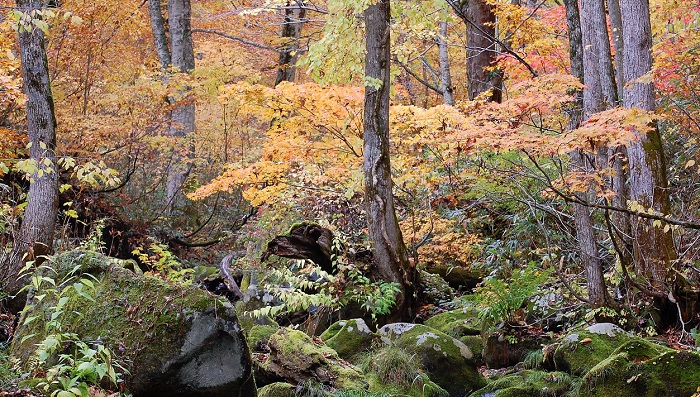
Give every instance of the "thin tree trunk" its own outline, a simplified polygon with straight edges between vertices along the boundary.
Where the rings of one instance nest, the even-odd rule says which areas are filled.
[[[148,6],[152,32],[157,54],[163,70],[166,70],[170,68],[172,62],[165,27],[165,22],[161,10],[161,0],[148,0]]]
[[[621,102],[624,90],[623,72],[624,58],[624,44],[622,28],[622,19],[620,7],[620,0],[607,0],[608,7],[608,11],[610,18],[612,30],[612,35],[615,51],[615,76],[617,84],[617,91],[619,100]]]
[[[639,79],[651,71],[652,63],[652,38],[648,0],[622,0],[620,4],[622,14],[624,46],[624,104],[625,108],[655,109],[654,87],[652,83]],[[644,208],[649,208],[664,214],[668,213],[670,205],[667,193],[666,165],[659,130],[655,127],[651,132],[640,135],[639,142],[628,145],[628,154],[630,170],[630,197]],[[664,232],[663,227],[654,227],[651,221],[638,218],[633,221],[632,226],[635,265],[639,274],[645,277],[655,291],[665,296],[673,288],[669,272],[676,258],[676,254],[671,233]]]
[[[172,65],[181,73],[190,73],[195,67],[191,29],[191,8],[189,0],[168,0],[168,10]],[[179,98],[173,98],[174,104],[171,115],[171,120],[169,128],[169,135],[177,138],[185,136],[195,130],[195,103],[190,87],[186,87],[178,93]],[[187,178],[192,165],[188,158],[189,154],[183,156],[178,148],[178,139],[175,144],[174,152],[168,172],[166,195],[167,209],[169,214],[176,208],[181,189]],[[181,152],[190,152],[190,149],[186,149]]]
[[[597,105],[593,100],[602,101],[600,82],[597,78],[589,78],[589,68],[597,69],[598,64],[594,57],[584,55],[595,47],[591,44],[585,48],[585,38],[591,36],[587,30],[592,28],[591,21],[582,22],[576,0],[565,0],[569,34],[571,69],[573,75],[586,84],[583,93],[578,92],[576,102],[570,116],[569,129],[578,128],[583,115],[590,116],[591,108]],[[598,253],[598,245],[589,208],[583,205],[574,203],[573,207],[576,233],[582,262],[585,269],[590,304],[592,308],[605,307],[610,300],[605,283],[601,262]],[[576,168],[586,172],[591,172],[594,166],[587,161],[585,154],[574,151],[571,155]],[[578,198],[590,202],[595,197],[592,191],[584,193],[577,193]]]
[[[364,154],[365,198],[367,209],[369,234],[374,248],[374,264],[379,275],[386,281],[399,283],[402,293],[397,299],[397,305],[392,319],[412,321],[416,315],[417,303],[416,295],[417,269],[409,264],[408,255],[398,223],[394,206],[390,160],[389,123],[390,63],[390,0],[381,0],[367,8],[364,13],[366,28],[366,75],[368,82],[365,89],[364,128]]]
[[[450,68],[449,51],[448,42],[447,44],[448,25],[446,21],[439,22],[440,30],[438,37],[439,59],[440,69],[441,87],[444,103],[450,105],[455,105]]]
[[[306,12],[303,2],[293,1],[288,1],[284,10],[285,16],[281,36],[284,41],[279,60],[277,77],[275,82],[275,86],[283,81],[287,81],[291,82],[295,81],[296,68],[295,65],[297,61],[299,48],[299,40]],[[298,3],[297,8],[291,5]]]
[[[56,144],[56,123],[53,98],[51,91],[47,58],[45,49],[44,32],[30,22],[20,26],[19,41],[24,91],[27,96],[26,106],[30,149],[30,159],[36,163],[37,169],[31,176],[28,199],[18,236],[14,243],[9,263],[1,267],[3,290],[10,295],[16,294],[22,286],[23,282],[17,280],[18,272],[26,261],[33,260],[41,262],[42,256],[53,253],[53,242],[58,203],[58,171],[55,152]],[[26,15],[42,8],[43,2],[39,0],[17,0],[17,8]]]

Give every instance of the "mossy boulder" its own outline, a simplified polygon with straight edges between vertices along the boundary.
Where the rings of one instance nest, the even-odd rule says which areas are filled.
[[[247,331],[247,339],[248,345],[252,351],[265,351],[270,337],[274,334],[279,330],[279,326],[259,325],[255,325]]]
[[[373,341],[378,337],[372,332],[363,319],[351,319],[349,320],[342,320],[333,324],[325,331],[321,335],[321,339],[330,347],[336,351],[341,358],[348,360],[360,354],[369,350]]]
[[[651,358],[645,358],[646,354],[635,357],[636,353],[650,353],[649,349],[644,351],[635,348],[628,352],[621,349],[595,366],[583,376],[583,383],[579,395],[583,397],[605,397],[609,396],[624,397],[686,396],[694,396],[700,387],[700,354],[686,351],[681,352],[668,349],[663,353]]]
[[[467,335],[459,338],[459,340],[467,346],[473,354],[472,360],[474,361],[476,365],[484,365],[483,349],[484,351],[484,342],[482,337],[478,335]]]
[[[258,390],[258,397],[296,397],[296,388],[294,385],[284,382],[276,382],[271,384],[270,384],[263,387]]]
[[[452,396],[462,396],[485,385],[486,381],[477,370],[474,360],[474,355],[466,345],[458,340],[442,332],[424,325],[404,323],[388,324],[381,328],[378,333],[386,343],[393,344],[415,355],[421,366],[428,374],[431,380],[444,389]]]
[[[138,275],[124,267],[124,262],[92,251],[76,250],[59,255],[47,263],[58,272],[52,275],[60,289],[62,285],[60,281],[71,275],[88,278],[94,283],[94,290],[90,291],[93,301],[78,295],[75,290],[66,290],[68,300],[61,315],[62,330],[74,332],[84,341],[100,341],[114,352],[117,360],[130,372],[125,377],[125,386],[136,396],[169,396],[174,395],[203,396],[256,396],[256,390],[251,374],[251,357],[232,305],[194,286],[173,285],[156,278]],[[56,305],[57,295],[47,293],[40,301],[36,294],[45,295],[43,290],[32,292],[11,346],[11,354],[28,370],[36,350],[36,344],[45,338],[45,325],[53,312],[50,308]],[[25,322],[29,317],[35,317],[35,321]]]
[[[318,340],[313,339],[303,332],[286,328],[282,328],[271,336],[268,342],[270,353],[260,365],[261,370],[266,373],[266,378],[282,380],[292,384],[298,384],[310,380],[315,380],[324,385],[340,389],[342,388],[360,390],[366,390],[368,385],[363,379],[363,374],[360,369],[340,359],[335,351]]]
[[[614,324],[606,323],[598,323],[583,329],[572,332],[562,339],[554,352],[554,363],[557,370],[568,372],[574,375],[583,375],[600,362],[606,359],[619,347],[635,339],[634,337]]]
[[[523,370],[513,374],[504,376],[496,380],[485,387],[471,394],[470,397],[542,397],[563,396],[572,389],[573,383],[570,375],[562,372],[550,372],[527,370]]]
[[[482,328],[482,322],[479,318],[480,309],[469,305],[462,308],[436,315],[425,321],[425,325],[438,330],[444,333],[457,338],[469,335],[480,335]]]

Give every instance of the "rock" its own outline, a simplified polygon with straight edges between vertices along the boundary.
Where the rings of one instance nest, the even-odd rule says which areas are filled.
[[[473,354],[473,360],[477,366],[485,365],[483,354],[484,346],[484,342],[481,336],[475,335],[467,335],[459,338],[459,340],[467,346]]]
[[[348,320],[342,320],[337,322],[332,325],[321,335],[321,339],[330,347],[336,351],[341,358],[348,360],[359,354],[369,350],[372,343],[377,337],[369,328],[363,319],[352,319]]]
[[[526,370],[517,372],[519,373],[504,376],[496,380],[485,387],[471,394],[470,397],[539,397],[562,396],[572,389],[572,379],[569,374],[561,372],[549,372]]]
[[[569,372],[574,375],[582,375],[590,370],[593,366],[607,358],[619,347],[633,339],[632,336],[614,324],[606,323],[598,323],[587,328],[569,333],[559,344],[554,352],[554,363],[557,370]]]
[[[57,256],[51,263],[57,272],[54,279],[61,280],[74,268],[80,274],[90,273],[95,286],[93,303],[71,291],[61,317],[64,331],[69,329],[85,341],[100,341],[114,352],[117,359],[131,373],[125,376],[125,385],[134,396],[256,396],[256,390],[251,373],[251,358],[234,310],[231,304],[193,286],[172,285],[153,277],[140,276],[122,267],[122,261],[106,257],[96,252],[76,250]],[[24,319],[37,315],[36,320],[18,327],[10,353],[27,369],[36,350],[35,344],[44,339],[45,325],[51,307],[56,305],[56,295],[47,294],[42,301],[30,295],[30,304],[22,315]]]
[[[276,382],[271,384],[270,384],[263,387],[258,390],[258,397],[296,397],[296,388],[294,385],[284,382]]]
[[[270,337],[274,334],[279,330],[279,326],[261,325],[254,325],[248,330],[247,335],[247,339],[248,345],[252,351],[266,351],[269,349],[267,347]]]
[[[484,270],[473,267],[461,266],[453,266],[433,264],[429,264],[425,270],[429,273],[440,275],[454,290],[473,290],[484,278],[487,274]]]
[[[282,328],[270,337],[268,344],[270,351],[269,355],[261,365],[261,370],[265,372],[267,379],[278,379],[294,384],[298,384],[313,379],[324,385],[339,389],[343,388],[347,389],[366,390],[368,385],[363,379],[363,374],[360,369],[340,359],[335,351],[321,342],[317,341],[300,331]]]
[[[627,352],[620,348],[616,353],[599,363],[583,376],[583,383],[580,389],[580,397],[605,397],[609,396],[624,397],[686,396],[694,396],[700,385],[700,354],[688,351],[672,351],[668,348],[666,352],[651,358],[634,358],[634,352]],[[636,346],[633,350],[639,350]]]
[[[485,380],[476,369],[474,355],[465,344],[454,338],[428,326],[404,323],[386,324],[377,332],[386,343],[393,344],[415,355],[421,366],[429,375],[431,380],[444,389],[452,396],[462,396],[485,385]]]
[[[480,309],[473,306],[465,306],[465,307],[436,315],[425,321],[425,325],[438,330],[453,337],[458,338],[468,335],[481,335],[481,322],[479,318]]]
[[[438,304],[452,300],[454,297],[454,290],[440,275],[427,272],[423,270],[420,270],[420,283],[421,291],[423,295],[422,302]]]

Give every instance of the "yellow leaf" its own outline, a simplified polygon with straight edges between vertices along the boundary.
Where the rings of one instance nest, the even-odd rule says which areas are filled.
[[[686,169],[693,166],[696,163],[695,160],[690,160],[685,164],[684,168]]]

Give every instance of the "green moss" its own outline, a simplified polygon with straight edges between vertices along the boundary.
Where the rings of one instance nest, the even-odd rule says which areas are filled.
[[[271,336],[278,331],[279,327],[270,326],[262,325],[255,325],[247,332],[247,341],[249,346],[251,350],[259,350],[262,346],[267,344]]]
[[[282,382],[277,382],[265,386],[259,389],[258,390],[258,397],[295,397],[296,387],[288,383]]]
[[[159,353],[178,351],[184,340],[194,313],[220,315],[227,313],[230,318],[236,317],[230,304],[194,286],[171,285],[156,278],[139,276],[123,267],[123,262],[94,252],[75,250],[60,255],[53,261],[58,272],[54,277],[58,280],[71,273],[93,275],[95,288],[91,293],[94,302],[77,295],[74,291],[68,294],[69,299],[62,316],[62,329],[77,333],[82,340],[100,340],[116,354],[118,360],[132,372],[146,373],[162,366],[155,357],[170,357]],[[44,324],[52,312],[50,307],[56,303],[47,298],[40,302],[34,299],[23,315],[20,324],[29,316],[39,316],[36,320],[27,325],[19,325],[17,335],[35,335],[23,341],[16,337],[11,349],[12,356],[18,358],[24,372],[30,369],[31,358],[35,351],[35,345],[45,338]]]
[[[483,358],[484,342],[482,337],[477,335],[467,335],[459,338],[459,340],[467,346],[473,354],[472,360],[476,363],[480,364],[483,363]]]
[[[540,371],[524,370],[514,374],[505,376],[491,383],[485,387],[471,394],[472,397],[480,397],[484,395],[491,395],[495,397],[540,397],[561,396],[568,392],[572,387],[572,379],[568,374],[561,372],[548,372]]]
[[[554,360],[557,370],[561,371],[565,371],[575,375],[580,375],[584,374],[597,364],[610,356],[617,348],[634,339],[634,337],[625,332],[620,329],[607,324],[597,324],[586,329],[576,331],[569,334],[561,341],[554,354]],[[609,332],[603,332],[607,330],[612,330]]]
[[[486,384],[485,380],[476,369],[473,353],[467,346],[458,340],[437,330],[423,325],[407,324],[398,323],[385,326],[379,332],[383,339],[390,341],[396,346],[405,350],[411,354],[415,354],[415,360],[419,361],[423,370],[427,372],[432,381],[444,388],[452,395],[463,394],[472,390],[481,388]]]
[[[268,343],[271,351],[268,360],[262,365],[265,371],[290,379],[294,379],[298,382],[321,376],[317,381],[322,382],[331,382],[333,387],[365,390],[367,386],[363,379],[363,375],[360,369],[340,360],[336,352],[325,344],[317,343],[304,333],[300,331],[282,328],[271,336]]]
[[[481,332],[481,327],[482,321],[478,318],[480,310],[473,306],[466,306],[462,308],[439,314],[425,321],[425,325],[457,338],[468,335],[479,335]]]
[[[657,356],[641,360],[631,357],[629,353],[622,352],[617,353],[601,362],[584,375],[580,395],[584,397],[605,397],[609,396],[624,397],[650,397],[668,395],[689,396],[694,394],[700,386],[700,354],[689,352],[667,351]]]
[[[321,335],[321,339],[330,347],[336,351],[340,357],[347,360],[351,360],[356,356],[368,350],[371,346],[372,342],[378,338],[368,327],[363,319],[353,319],[349,320],[344,320],[337,322],[332,325]]]

